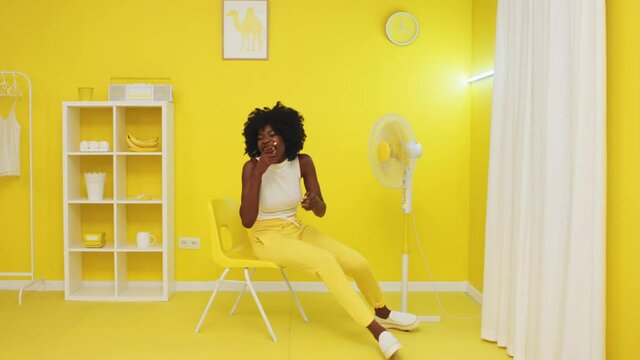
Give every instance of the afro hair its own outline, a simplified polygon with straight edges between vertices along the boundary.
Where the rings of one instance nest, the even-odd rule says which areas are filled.
[[[262,109],[257,108],[250,113],[247,120],[244,124],[243,135],[245,139],[245,153],[252,158],[260,157],[260,151],[258,147],[258,134],[265,126],[270,125],[274,132],[282,137],[285,143],[286,156],[288,160],[294,160],[303,147],[306,136],[303,125],[304,119],[302,115],[294,109],[284,106],[279,100],[273,108],[266,107]]]

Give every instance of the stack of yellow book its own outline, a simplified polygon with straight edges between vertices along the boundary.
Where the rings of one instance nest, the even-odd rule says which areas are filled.
[[[103,232],[101,233],[85,233],[83,239],[82,244],[84,247],[91,248],[100,248],[104,247],[106,234]]]

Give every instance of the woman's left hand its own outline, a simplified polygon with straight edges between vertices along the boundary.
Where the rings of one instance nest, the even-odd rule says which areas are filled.
[[[321,203],[322,199],[314,193],[312,192],[307,192],[304,197],[301,203],[301,206],[307,211],[316,209]]]

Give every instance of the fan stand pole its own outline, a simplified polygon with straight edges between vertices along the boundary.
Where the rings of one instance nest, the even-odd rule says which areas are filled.
[[[401,311],[407,312],[408,304],[408,282],[409,260],[409,246],[408,242],[409,232],[409,219],[410,213],[405,212],[404,223],[404,238],[402,260],[402,270],[401,293]],[[417,315],[420,322],[424,322],[437,323],[441,322],[441,317],[438,315]]]
[[[404,238],[403,242],[402,263],[402,270],[401,293],[401,312],[407,312],[408,296],[408,287],[409,255],[408,239],[409,231],[409,214],[405,212],[404,221]]]

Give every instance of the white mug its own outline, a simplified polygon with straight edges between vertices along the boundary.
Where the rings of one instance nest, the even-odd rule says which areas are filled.
[[[157,241],[156,237],[149,232],[138,232],[136,236],[137,244],[138,248],[145,248],[150,247],[154,245],[156,245]]]

